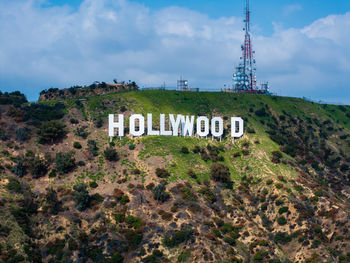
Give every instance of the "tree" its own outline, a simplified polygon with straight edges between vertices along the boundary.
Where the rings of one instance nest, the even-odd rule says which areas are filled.
[[[117,161],[119,160],[119,156],[115,149],[111,147],[104,149],[104,154],[105,158],[109,161]]]
[[[16,137],[19,142],[23,143],[23,142],[28,140],[29,138],[30,140],[30,134],[31,130],[25,127],[26,128],[17,128],[15,134],[16,132]]]
[[[87,147],[88,145],[88,150],[93,156],[97,156],[98,154],[98,148],[95,140],[88,140]]]
[[[87,190],[87,185],[83,183],[77,183],[73,188],[75,192],[74,193],[74,199],[76,203],[76,208],[80,211],[82,211],[88,208],[90,203],[90,198],[89,194]]]
[[[54,120],[51,121],[42,123],[42,124],[38,132],[39,138],[39,142],[43,144],[50,143],[52,143],[61,139],[66,135],[66,129],[65,131],[66,126],[62,123],[58,121]]]
[[[26,160],[24,156],[19,156],[16,161],[16,165],[12,167],[11,172],[12,170],[12,173],[19,177],[23,177],[27,173],[27,169]]]
[[[66,153],[58,152],[56,155],[55,161],[56,165],[56,168],[58,172],[64,174],[64,173],[68,173],[74,169],[76,165],[74,156],[74,152],[70,152]]]

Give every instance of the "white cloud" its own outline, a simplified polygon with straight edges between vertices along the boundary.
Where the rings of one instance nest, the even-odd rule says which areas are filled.
[[[141,85],[161,85],[164,81],[169,85],[175,85],[177,78],[181,75],[189,79],[192,86],[213,89],[219,89],[231,81],[231,76],[241,55],[240,46],[243,39],[242,22],[238,17],[212,19],[205,14],[178,7],[169,7],[154,13],[141,4],[124,0],[85,0],[77,11],[72,10],[67,7],[41,7],[37,1],[14,0],[9,3],[0,2],[0,37],[0,81],[1,89],[20,89],[34,99],[40,90],[51,87],[67,87],[78,84],[89,84],[96,80],[109,81],[115,78],[122,80],[134,80]],[[350,22],[350,13],[331,16],[321,19],[302,29],[277,29],[272,37],[254,36],[254,46],[257,53],[258,79],[269,80],[273,90],[285,95],[306,96],[324,99],[331,97],[349,101],[350,92],[344,93],[342,88],[346,87],[350,70],[350,52],[346,45],[350,39],[350,27],[346,27]]]

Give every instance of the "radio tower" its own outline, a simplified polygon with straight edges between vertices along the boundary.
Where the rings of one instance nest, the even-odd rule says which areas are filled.
[[[245,36],[244,43],[241,47],[242,51],[242,55],[240,64],[236,67],[236,71],[233,75],[233,79],[234,83],[233,88],[235,92],[250,93],[259,93],[268,94],[268,84],[266,83],[262,84],[260,89],[257,88],[256,79],[256,62],[254,57],[255,53],[252,48],[251,36],[250,27],[250,13],[249,0],[246,0],[245,21],[244,19],[245,26],[243,30],[245,31]]]

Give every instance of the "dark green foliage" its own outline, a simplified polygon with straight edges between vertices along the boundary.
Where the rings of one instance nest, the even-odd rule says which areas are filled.
[[[269,254],[265,251],[257,251],[253,258],[254,261],[258,262],[263,261],[263,259],[267,257],[268,255]]]
[[[9,181],[7,185],[6,186],[7,189],[12,192],[17,193],[22,193],[22,186],[18,179],[14,177],[9,177],[8,179]]]
[[[194,153],[198,153],[202,150],[201,149],[200,147],[196,145],[193,149],[192,152]]]
[[[46,194],[45,198],[46,198],[47,209],[49,210],[51,214],[56,215],[62,209],[61,206],[62,205],[61,201],[58,200],[57,193],[53,188],[47,188],[46,191],[47,191]]]
[[[75,135],[84,138],[82,139],[86,139],[88,137],[89,133],[87,130],[87,126],[81,126],[83,127],[78,127],[75,131]]]
[[[29,170],[32,175],[33,178],[38,178],[42,177],[46,175],[48,170],[48,166],[47,163],[38,156],[35,156],[35,157],[28,160],[29,166]]]
[[[280,214],[287,213],[288,211],[288,207],[281,207],[278,212]]]
[[[88,193],[86,184],[82,183],[78,183],[73,187],[74,191],[74,199],[76,203],[76,208],[80,211],[82,211],[88,208],[90,203],[90,198],[89,193]]]
[[[104,150],[104,156],[108,161],[112,161],[114,162],[119,160],[119,156],[117,152],[114,148],[110,147]]]
[[[53,121],[47,122],[42,123],[42,124],[38,132],[39,140],[39,142],[43,144],[48,143],[52,143],[61,140],[66,134],[66,129],[65,131],[66,126],[62,123],[58,121],[54,120]]]
[[[167,247],[175,247],[182,243],[187,241],[191,239],[193,235],[193,231],[191,227],[187,226],[185,228],[184,226],[181,230],[177,231],[170,235],[167,235],[163,240],[164,245]]]
[[[57,172],[56,169],[52,169],[54,170],[51,170],[48,176],[50,177],[48,178],[53,178],[57,176]]]
[[[19,177],[23,177],[27,172],[27,168],[26,161],[25,157],[21,156],[20,156],[16,159],[15,163],[16,162],[15,166],[12,167],[11,170],[12,173]]]
[[[18,107],[24,103],[28,102],[27,101],[27,100],[24,94],[23,95],[20,91],[16,91],[9,93],[8,92],[2,93],[0,90],[0,105],[9,105],[11,104],[15,106],[16,107]]]
[[[288,243],[292,241],[292,236],[289,235],[285,232],[277,232],[274,237],[274,242],[277,243],[283,244],[283,245]]]
[[[266,108],[262,108],[260,109],[255,111],[255,115],[259,117],[267,117],[268,115],[268,114],[265,109]]]
[[[126,217],[125,218],[125,222],[131,227],[136,228],[134,229],[139,229],[142,225],[143,223],[141,219],[142,218],[135,217],[130,215]]]
[[[154,250],[151,255],[149,255],[142,260],[143,263],[158,263],[163,262],[162,257],[163,259],[163,254],[162,252],[158,250]]]
[[[169,172],[164,168],[157,168],[156,171],[156,175],[161,178],[166,178],[170,176]]]
[[[157,186],[152,189],[154,199],[158,201],[163,202],[167,201],[170,197],[170,195],[167,191],[166,193],[166,184],[163,182]]]
[[[98,148],[95,140],[88,140],[87,147],[88,145],[88,150],[93,156],[97,156],[98,154]]]
[[[103,125],[103,119],[100,117],[96,119],[94,123],[96,128],[101,128]]]
[[[141,232],[132,230],[128,230],[125,235],[126,238],[128,243],[129,248],[136,248],[141,242],[143,237]]]
[[[0,128],[0,140],[5,141],[9,140],[8,139],[8,137],[6,133],[3,129]]]
[[[93,181],[89,183],[89,186],[92,188],[97,188],[98,186],[98,184],[94,181]]]
[[[119,252],[115,252],[117,253],[114,253],[110,261],[110,263],[122,263],[124,262],[124,258],[123,257]]]
[[[189,152],[189,149],[187,147],[183,146],[181,149],[181,153],[186,154],[190,153]]]
[[[71,124],[78,124],[79,122],[77,119],[71,118],[70,121]]]
[[[209,187],[204,187],[206,188],[202,188],[199,192],[200,193],[203,195],[205,199],[211,203],[217,202],[216,201],[217,199],[213,192],[211,191]]]
[[[130,144],[129,146],[129,150],[134,150],[135,149],[135,145],[134,144]]]
[[[31,130],[29,128],[23,127],[25,128],[17,128],[15,134],[16,132],[16,139],[20,142],[22,143],[30,139],[31,135]]]
[[[272,154],[272,159],[271,159],[273,163],[280,163],[281,159],[283,156],[281,152],[279,151],[273,151]]]
[[[287,223],[287,221],[285,217],[284,216],[280,216],[277,221],[279,225],[286,225]]]
[[[82,148],[82,144],[81,146],[80,142],[74,142],[73,145],[74,148],[77,149],[81,149]]]
[[[25,118],[28,119],[42,121],[49,121],[61,119],[64,115],[65,104],[61,103],[57,103],[53,105],[46,104],[40,103],[33,103],[28,106],[27,106],[23,109],[27,112]]]
[[[60,152],[59,151],[56,155],[55,159],[56,167],[57,171],[61,174],[69,173],[70,172],[74,169],[76,165],[75,163],[74,152],[68,152],[66,153]]]
[[[215,181],[221,182],[225,183],[230,182],[230,172],[228,167],[223,164],[220,163],[216,163],[211,166],[211,178]]]

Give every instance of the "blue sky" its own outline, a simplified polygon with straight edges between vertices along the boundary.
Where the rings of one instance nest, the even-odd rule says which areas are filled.
[[[115,78],[122,80],[134,80],[141,86],[161,85],[165,81],[167,85],[174,86],[177,78],[181,75],[189,79],[191,86],[206,89],[218,89],[231,82],[231,76],[240,58],[240,45],[243,39],[242,20],[244,0],[223,0],[217,1],[199,0],[28,0],[0,0],[0,91],[22,90],[30,100],[36,100],[40,91],[52,87],[64,88],[80,84],[89,84],[96,80],[110,82]],[[294,0],[252,0],[253,44],[256,51],[258,81],[269,81],[273,92],[288,96],[307,97],[317,100],[350,104],[350,94],[348,80],[350,73],[350,1],[344,0],[325,1],[315,0],[300,1]]]

